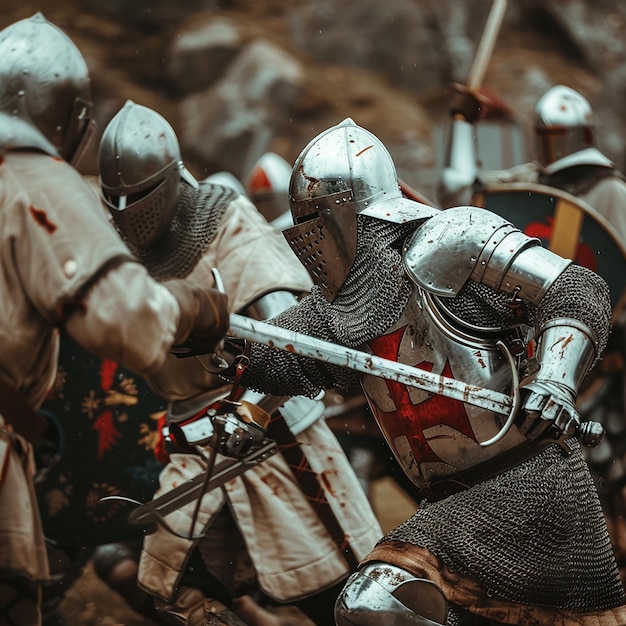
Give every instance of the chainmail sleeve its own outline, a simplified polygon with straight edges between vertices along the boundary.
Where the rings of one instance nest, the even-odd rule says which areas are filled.
[[[243,376],[242,383],[245,387],[271,395],[284,396],[300,395],[314,398],[324,388],[339,387],[346,390],[358,385],[358,376],[350,370],[297,355],[261,344],[251,343],[250,362]],[[319,289],[314,286],[312,293],[297,304],[274,317],[269,323],[290,330],[307,334],[328,341],[336,341],[324,319],[324,310],[328,305]]]
[[[399,319],[408,302],[412,289],[411,281],[403,270],[399,249],[403,240],[416,227],[413,223],[400,224],[359,216],[356,259],[346,280],[333,302],[328,302],[319,286],[313,285],[310,294],[296,305],[268,321],[272,324],[344,346],[359,348],[369,340],[380,335]],[[305,358],[257,344],[252,344],[251,362],[242,381],[243,386],[271,395],[301,395],[313,397],[325,388],[338,387],[346,391],[358,384],[359,377],[348,369]]]
[[[535,320],[535,326],[538,332],[549,320],[560,318],[572,318],[581,321],[594,331],[598,339],[598,358],[606,346],[609,336],[611,313],[610,294],[608,286],[604,280],[598,275],[586,268],[578,265],[572,264],[566,268],[550,288],[537,308]]]

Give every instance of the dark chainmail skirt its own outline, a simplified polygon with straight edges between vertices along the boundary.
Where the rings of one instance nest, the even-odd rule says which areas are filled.
[[[596,490],[579,446],[568,457],[555,445],[520,465],[472,488],[436,502],[423,501],[416,514],[381,539],[399,541],[427,548],[449,568],[482,584],[493,597],[512,602],[584,612],[611,608],[624,603],[625,597]]]

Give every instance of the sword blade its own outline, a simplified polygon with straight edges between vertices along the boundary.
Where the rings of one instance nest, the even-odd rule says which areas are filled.
[[[144,504],[140,506],[129,514],[127,521],[135,525],[146,525],[159,520],[161,518],[217,488],[274,455],[278,450],[276,443],[268,440],[266,444],[240,460],[224,461],[216,466],[213,474],[205,490],[203,490],[205,474],[201,474]]]
[[[288,352],[353,370],[365,374],[380,377],[450,398],[500,414],[509,415],[513,406],[513,398],[505,394],[436,374],[361,351],[346,347],[240,315],[231,313],[230,318],[230,334],[243,339],[262,344]]]

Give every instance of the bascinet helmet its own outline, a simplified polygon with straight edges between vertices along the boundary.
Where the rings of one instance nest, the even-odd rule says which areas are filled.
[[[582,95],[570,88],[562,85],[557,85],[546,92],[537,103],[535,109],[535,127],[537,146],[537,157],[540,163],[545,166],[571,154],[594,146],[594,133],[593,114],[590,104]]]
[[[85,60],[76,46],[62,31],[47,20],[40,12],[30,18],[21,20],[0,31],[0,147],[33,148],[76,164],[84,151],[92,134],[94,125],[91,119],[91,92],[89,74]]]
[[[357,244],[357,213],[395,223],[403,223],[431,216],[436,210],[429,206],[403,198],[399,185],[395,166],[388,151],[378,138],[349,118],[320,134],[302,150],[293,167],[289,187],[289,202],[294,226],[283,231],[288,242],[317,285],[321,287],[328,299],[332,301],[345,281],[355,260]]]
[[[198,183],[184,166],[177,137],[171,125],[159,114],[151,109],[128,100],[106,127],[101,139],[98,157],[100,186],[104,202],[109,209],[116,224],[125,239],[138,248],[148,248],[160,239],[170,227],[179,201],[179,186],[181,178],[195,187]]]

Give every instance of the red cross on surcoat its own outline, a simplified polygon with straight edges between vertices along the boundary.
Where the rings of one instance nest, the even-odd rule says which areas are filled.
[[[465,405],[460,401],[440,395],[435,395],[417,404],[412,402],[407,385],[393,381],[384,380],[396,408],[389,413],[372,406],[377,419],[389,442],[393,442],[397,436],[405,436],[409,442],[417,463],[442,461],[431,448],[423,432],[431,426],[446,425],[472,439],[476,439],[466,412]],[[370,341],[369,346],[377,356],[398,362],[400,344],[407,327],[405,326],[393,332]],[[431,372],[435,364],[423,361],[412,366]],[[448,377],[454,377],[447,358],[441,374]]]

